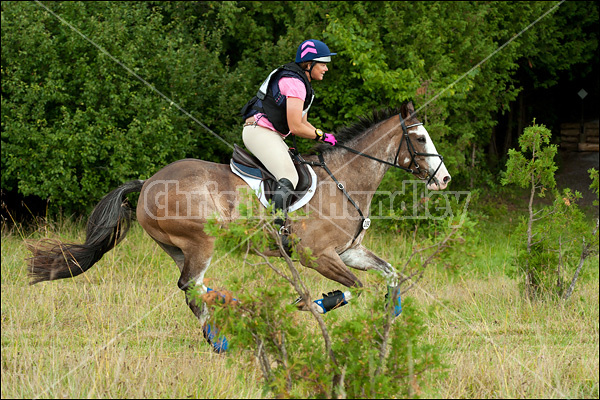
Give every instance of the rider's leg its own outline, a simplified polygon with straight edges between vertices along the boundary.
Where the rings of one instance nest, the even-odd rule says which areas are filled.
[[[290,156],[288,147],[279,133],[260,126],[251,125],[244,128],[243,133],[243,140],[246,147],[251,153],[259,159],[262,163],[273,175],[277,181],[283,178],[288,179],[292,184],[294,189],[297,186],[299,178],[294,164]]]
[[[274,175],[277,180],[275,191],[272,198],[275,212],[283,211],[284,217],[291,201],[291,194],[297,185],[299,179],[298,174],[289,153],[289,149],[280,134],[260,126],[252,125],[244,128],[243,133],[243,141],[248,150],[259,159],[268,170]],[[277,218],[275,222],[281,234],[282,228],[284,224],[284,219]],[[288,248],[288,239],[286,235],[281,235],[282,242],[285,248]]]
[[[289,245],[289,242],[286,233],[282,229],[284,226],[286,216],[291,200],[291,195],[294,189],[292,182],[286,178],[282,178],[276,183],[275,192],[272,197],[273,201],[274,213],[283,212],[283,218],[277,217],[274,222],[277,227],[280,234],[283,246],[287,249]]]

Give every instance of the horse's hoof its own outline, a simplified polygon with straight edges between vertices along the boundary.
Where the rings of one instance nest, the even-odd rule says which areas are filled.
[[[306,304],[302,299],[302,297],[298,297],[293,303],[292,301],[292,305],[296,306],[297,309],[301,311],[309,311],[309,310]]]
[[[203,329],[203,333],[205,338],[212,347],[215,352],[219,353],[223,353],[227,351],[228,347],[228,342],[225,336],[221,335],[222,336],[217,336],[219,333],[219,328],[213,327],[209,324],[204,324]]]
[[[314,302],[317,307],[317,311],[322,314],[347,304],[351,297],[351,293],[349,291],[343,292],[336,290],[327,294],[323,294],[323,299],[315,300]]]
[[[401,301],[400,291],[398,290],[397,298],[393,299],[394,313],[394,317],[398,317],[402,312],[402,308]],[[386,310],[387,308],[389,303],[389,299],[392,292],[393,292],[393,288],[392,287],[388,287],[388,292],[385,297],[386,301]]]

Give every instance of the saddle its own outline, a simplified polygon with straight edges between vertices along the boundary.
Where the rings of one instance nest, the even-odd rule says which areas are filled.
[[[260,180],[262,183],[262,188],[264,197],[268,203],[275,191],[276,179],[257,158],[236,144],[234,144],[234,149],[230,164],[232,171],[237,175],[248,182],[246,178]],[[290,150],[289,152],[294,164],[299,177],[299,180],[295,190],[291,196],[291,204],[290,208],[310,191],[310,198],[314,193],[314,187],[316,187],[316,176],[310,167],[306,164],[302,163],[297,155],[294,151]]]

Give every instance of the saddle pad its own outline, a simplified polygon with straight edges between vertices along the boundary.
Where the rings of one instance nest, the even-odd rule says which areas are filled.
[[[231,160],[231,165],[232,169],[234,168],[241,174],[242,174],[247,177],[257,179],[262,179],[262,173],[260,169],[247,166],[240,163],[234,162],[236,161]]]
[[[264,207],[268,207],[268,202],[264,194],[264,184],[260,170],[242,165],[231,160],[230,165],[231,171],[246,182],[255,193]],[[300,209],[310,201],[314,195],[317,183],[317,177],[312,168],[307,165],[307,169],[312,178],[311,186],[306,190],[305,194],[289,206],[288,212],[291,212]]]

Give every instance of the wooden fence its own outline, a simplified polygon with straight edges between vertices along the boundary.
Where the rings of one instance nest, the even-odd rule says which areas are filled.
[[[584,124],[582,129],[581,123],[565,123],[561,124],[560,149],[567,151],[574,151],[585,152],[592,151],[599,152],[599,125],[598,121],[585,123]]]

